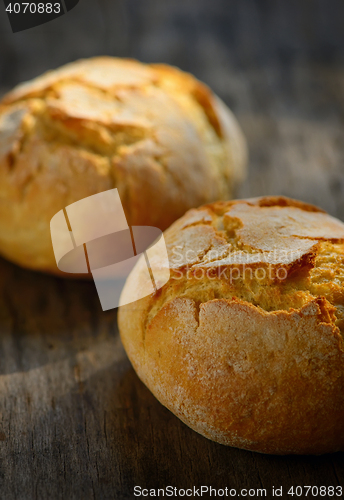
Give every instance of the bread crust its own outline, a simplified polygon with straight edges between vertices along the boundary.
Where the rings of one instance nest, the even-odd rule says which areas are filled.
[[[162,403],[190,427],[206,437],[220,443],[263,453],[282,454],[319,454],[344,450],[344,347],[342,334],[344,330],[344,224],[316,207],[283,197],[266,197],[215,203],[188,212],[164,233],[169,255],[171,279],[161,290],[135,303],[120,308],[118,319],[122,342],[139,377]],[[127,280],[122,297],[127,300],[141,276],[139,262]],[[258,269],[267,271],[264,278],[254,272]],[[234,268],[240,272],[236,279],[231,279]],[[278,272],[281,268],[286,271],[282,278]],[[196,274],[207,269],[208,274]]]
[[[116,187],[119,191],[129,225],[152,225],[164,230],[189,208],[210,201],[231,196],[234,187],[245,175],[246,145],[238,124],[230,111],[205,85],[190,75],[170,66],[143,64],[133,60],[100,57],[72,63],[19,86],[5,96],[0,103],[0,254],[25,267],[58,273],[51,245],[49,223],[54,214],[69,204],[96,193]]]

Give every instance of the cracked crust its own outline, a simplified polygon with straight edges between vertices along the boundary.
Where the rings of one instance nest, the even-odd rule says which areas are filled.
[[[245,142],[234,117],[222,102],[203,84],[190,75],[166,65],[147,65],[131,60],[102,57],[72,63],[19,86],[3,98],[0,107],[0,252],[9,259],[23,266],[58,273],[51,245],[49,222],[53,215],[70,203],[99,192],[117,187],[130,225],[151,225],[164,229],[191,207],[220,198],[230,198],[234,185],[244,177],[246,158]]]
[[[311,205],[281,197],[267,197],[214,203],[188,212],[164,233],[168,249],[171,275],[171,280],[153,295],[119,309],[119,327],[124,346],[132,363],[140,378],[160,401],[190,427],[208,438],[224,444],[264,453],[285,454],[319,454],[344,450],[344,278],[344,224]],[[124,298],[130,297],[132,288],[143,278],[140,261],[127,280],[123,293]]]

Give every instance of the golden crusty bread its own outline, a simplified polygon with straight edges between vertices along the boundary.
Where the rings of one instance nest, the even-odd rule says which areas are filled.
[[[344,277],[344,224],[313,206],[283,197],[267,197],[255,199],[213,203],[188,212],[164,233],[168,250],[171,276],[169,282],[154,294],[119,309],[119,326],[124,347],[139,377],[162,403],[190,427],[208,438],[224,444],[265,453],[282,454],[318,454],[344,450]],[[143,286],[143,261],[139,262],[126,281],[122,299],[129,301],[134,287]],[[155,255],[155,270],[159,261],[159,255]]]
[[[25,267],[58,273],[51,244],[49,224],[53,215],[69,204],[96,193],[116,187],[119,191],[129,225],[150,225],[165,229],[188,209],[203,203],[231,196],[233,187],[244,175],[246,159],[245,141],[234,117],[224,104],[202,83],[190,75],[167,65],[146,65],[133,60],[102,57],[72,63],[19,86],[5,96],[0,104],[0,254]]]

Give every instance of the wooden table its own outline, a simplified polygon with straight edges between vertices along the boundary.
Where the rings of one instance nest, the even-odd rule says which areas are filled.
[[[269,456],[222,446],[207,440],[189,429],[158,402],[139,380],[130,365],[121,345],[116,324],[116,310],[102,312],[93,283],[68,281],[23,270],[0,259],[0,499],[132,499],[135,484],[146,488],[162,488],[170,485],[182,488],[205,485],[220,488],[267,488],[267,498],[271,498],[271,488],[283,486],[285,499],[287,490],[298,485],[344,485],[344,453],[315,457]],[[344,107],[344,71],[327,67],[298,65],[283,71],[259,70],[231,75],[226,87],[211,71],[203,77],[229,102],[228,96],[237,96],[233,104],[250,144],[250,176],[237,195],[284,194],[316,203],[344,220],[343,129]]]

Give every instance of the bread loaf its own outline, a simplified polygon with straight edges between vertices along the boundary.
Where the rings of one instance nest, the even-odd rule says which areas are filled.
[[[230,197],[234,186],[244,176],[246,157],[245,141],[235,119],[225,105],[203,84],[190,75],[168,65],[150,65],[131,60],[102,57],[72,63],[19,86],[5,96],[0,103],[0,254],[23,266],[44,271],[58,272],[51,244],[49,225],[51,218],[64,207],[85,197],[116,187],[120,195],[129,225],[149,225],[164,229],[191,207],[213,200]]]
[[[344,450],[344,224],[314,206],[282,197],[266,197],[255,199],[213,203],[188,212],[164,233],[168,250],[171,276],[170,281],[154,294],[119,309],[119,327],[125,349],[139,377],[162,403],[190,427],[204,436],[220,443],[259,452],[277,454],[319,454]],[[123,291],[123,298],[131,297],[134,287],[142,285],[143,276],[140,261],[130,275]],[[160,259],[155,255],[155,268]]]

